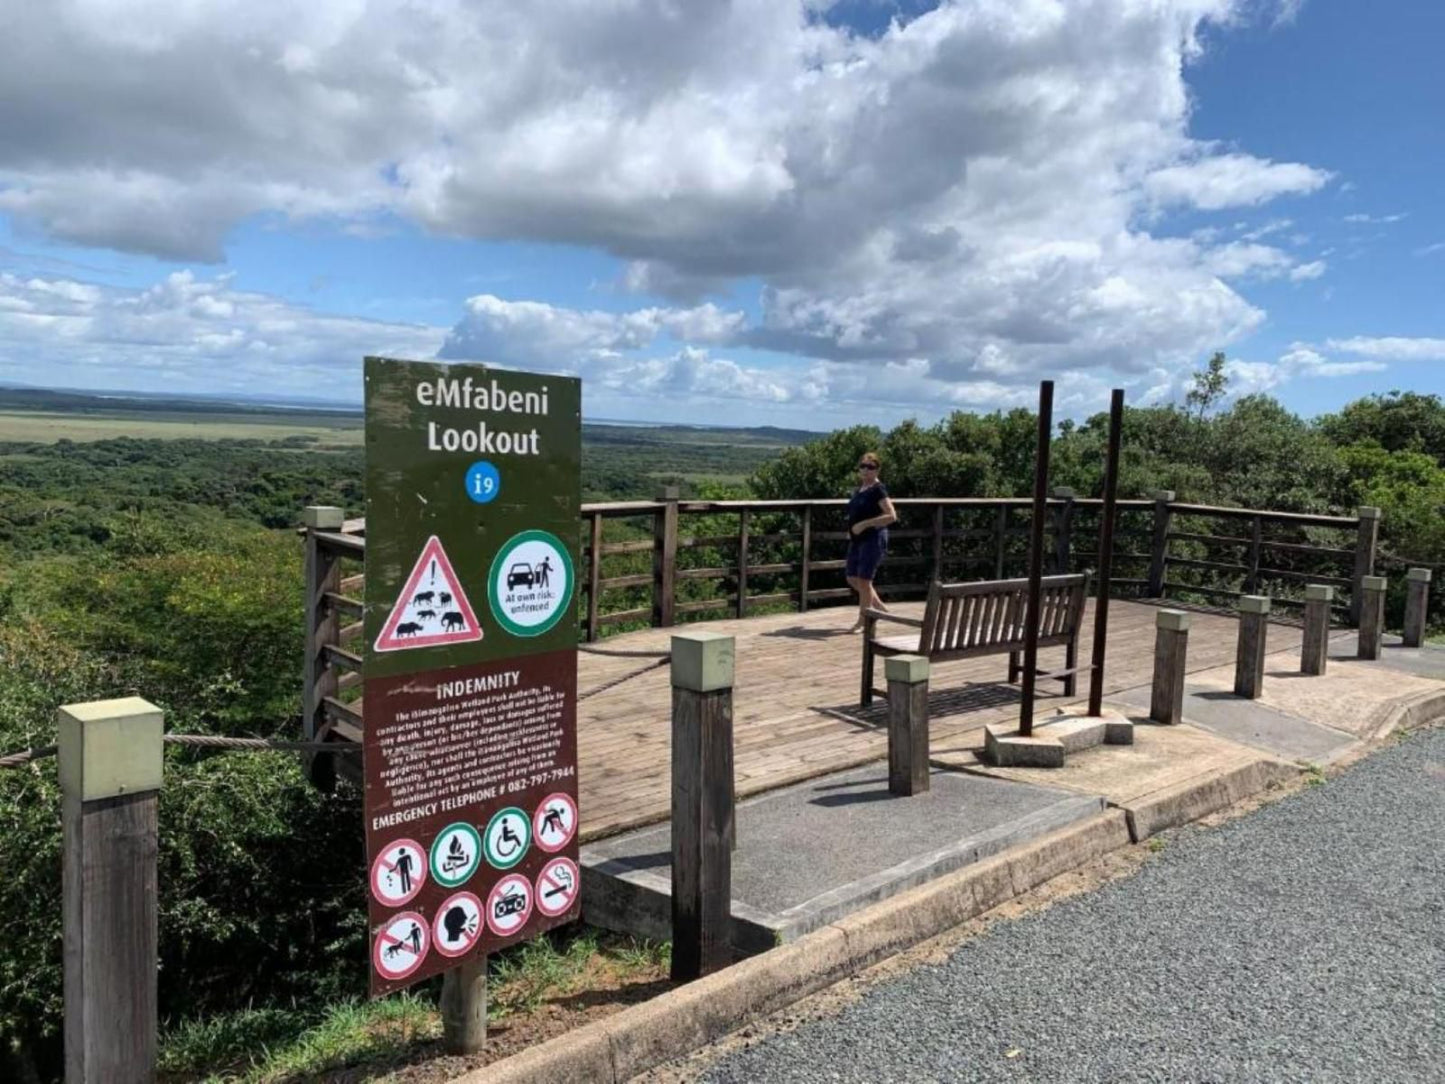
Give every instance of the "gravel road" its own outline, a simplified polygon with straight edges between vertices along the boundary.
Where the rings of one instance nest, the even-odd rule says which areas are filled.
[[[759,1084],[763,1082],[1092,1081],[1445,1081],[1445,729],[1416,733],[1326,781],[1216,829],[1181,829],[1135,876],[994,929],[961,947],[945,965],[921,967],[873,988],[839,1014],[766,1039],[709,1066],[703,1079],[718,1084]]]

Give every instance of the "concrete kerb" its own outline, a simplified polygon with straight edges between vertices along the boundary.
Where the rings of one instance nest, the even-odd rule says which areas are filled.
[[[766,1014],[972,918],[1052,878],[1130,843],[1124,812],[1111,809],[1091,819],[903,893],[772,950],[511,1057],[452,1079],[454,1084],[556,1084],[560,1081],[623,1082],[654,1065],[678,1057],[741,1026],[748,1018]]]
[[[621,1084],[651,1067],[687,1053],[742,1026],[749,1018],[765,1015],[990,910],[1062,874],[1170,828],[1208,816],[1299,774],[1299,768],[1281,761],[1261,759],[1164,789],[890,898],[782,946],[485,1067],[455,1077],[450,1084]],[[1407,730],[1445,718],[1445,690],[1402,703],[1375,735],[1378,739],[1397,729]]]

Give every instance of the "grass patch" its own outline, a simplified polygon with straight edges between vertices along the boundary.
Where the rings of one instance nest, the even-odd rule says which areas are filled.
[[[331,1006],[318,1018],[308,1020],[305,1012],[273,1009],[250,1009],[204,1020],[184,1022],[163,1037],[160,1054],[160,1079],[167,1081],[201,1081],[231,1084],[271,1084],[312,1079],[320,1074],[364,1062],[375,1063],[400,1058],[414,1042],[440,1036],[440,1018],[430,1001],[409,993],[371,1002],[348,1001]]]
[[[1304,770],[1305,780],[1308,785],[1312,786],[1321,785],[1326,782],[1326,777],[1322,768],[1318,765],[1311,763],[1306,763],[1302,765]]]
[[[1163,851],[1166,846],[1166,841],[1156,836],[1149,839],[1146,844],[1147,849],[1153,853],[1158,853]]]

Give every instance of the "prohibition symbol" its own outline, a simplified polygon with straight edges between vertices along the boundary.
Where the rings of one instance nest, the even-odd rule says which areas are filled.
[[[546,917],[555,917],[564,913],[577,899],[580,883],[577,866],[568,858],[560,857],[549,861],[538,876],[536,905]]]
[[[495,813],[489,822],[484,835],[484,845],[487,861],[497,869],[509,869],[521,861],[530,846],[530,823],[524,812],[516,807],[507,807]]]
[[[425,918],[414,912],[402,912],[392,918],[376,937],[373,948],[373,963],[376,970],[384,979],[394,981],[403,979],[412,974],[421,964],[429,947],[428,927]]]
[[[571,795],[559,792],[550,795],[541,802],[535,813],[533,822],[535,839],[539,848],[549,853],[560,851],[570,842],[576,833],[578,818],[576,801]]]
[[[478,897],[469,892],[463,891],[455,894],[444,901],[437,910],[432,932],[434,946],[441,955],[451,958],[462,956],[475,945],[485,924],[482,917],[482,905]]]
[[[505,937],[518,931],[526,922],[530,916],[532,908],[532,886],[526,878],[519,874],[510,874],[499,881],[493,888],[487,900],[486,919],[488,927],[499,936]]]
[[[398,906],[411,900],[426,882],[426,866],[422,859],[423,849],[412,839],[398,839],[386,846],[376,858],[371,869],[370,881],[373,894],[382,905]]]
[[[441,886],[450,888],[463,884],[475,872],[481,861],[481,838],[473,826],[464,822],[456,822],[443,829],[433,842],[430,853],[430,866],[431,874]]]

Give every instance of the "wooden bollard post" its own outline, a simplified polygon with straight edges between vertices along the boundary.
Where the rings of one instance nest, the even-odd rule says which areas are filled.
[[[1149,597],[1162,598],[1165,591],[1164,585],[1167,568],[1168,536],[1171,521],[1171,504],[1175,499],[1175,491],[1161,490],[1154,493],[1153,526],[1147,592]]]
[[[673,941],[670,973],[675,981],[689,981],[731,964],[731,841],[734,837],[733,713],[734,637],[708,632],[690,632],[671,637],[672,733],[671,901]]]
[[[486,1037],[487,983],[487,956],[483,954],[466,960],[444,973],[439,1007],[443,1025],[443,1045],[447,1053],[457,1055],[477,1053],[484,1048]]]
[[[1266,644],[1271,602],[1267,596],[1242,596],[1239,601],[1239,622],[1234,693],[1242,698],[1257,699],[1262,693]]]
[[[910,797],[930,790],[928,701],[929,663],[925,657],[914,655],[897,655],[885,659],[889,706],[888,737],[889,761],[889,791],[895,795]]]
[[[660,489],[657,500],[661,503],[654,516],[652,625],[665,627],[673,625],[675,614],[676,558],[678,534],[678,513],[679,487],[667,486]]]
[[[1377,552],[1382,509],[1372,506],[1362,506],[1357,509],[1358,523],[1355,562],[1350,612],[1352,622],[1358,626],[1361,620],[1361,608],[1363,601],[1363,578],[1373,575]]]
[[[1303,674],[1319,676],[1326,673],[1328,658],[1328,643],[1334,588],[1328,585],[1308,584],[1305,589],[1305,607],[1303,636],[1301,652],[1301,670]]]
[[[58,745],[63,835],[63,967],[65,1078],[68,1084],[128,1084],[152,1081],[156,1072],[158,915],[158,793],[162,783],[162,710],[139,698],[127,698],[65,706],[59,709]]]
[[[1190,614],[1176,610],[1160,610],[1156,616],[1156,640],[1150,718],[1156,722],[1172,725],[1181,723],[1184,690]]]
[[[1410,568],[1407,573],[1407,588],[1405,608],[1403,636],[1403,646],[1419,648],[1424,643],[1427,621],[1429,592],[1432,575],[1432,570],[1428,568]]]
[[[1361,659],[1374,660],[1380,658],[1383,642],[1385,600],[1388,580],[1382,576],[1366,576],[1361,579],[1359,632],[1357,657]]]

